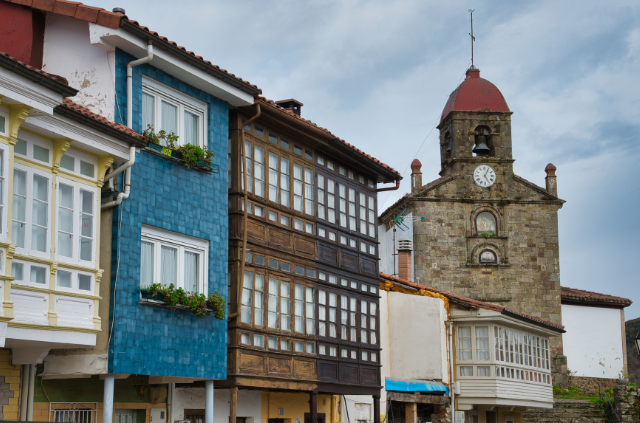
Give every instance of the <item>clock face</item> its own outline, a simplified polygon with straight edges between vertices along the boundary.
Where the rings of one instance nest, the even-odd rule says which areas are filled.
[[[479,165],[475,170],[473,176],[475,183],[481,187],[490,187],[495,183],[496,179],[496,174],[493,168],[487,165]]]

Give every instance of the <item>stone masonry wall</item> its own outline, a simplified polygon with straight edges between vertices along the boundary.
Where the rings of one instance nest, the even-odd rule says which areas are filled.
[[[640,393],[637,387],[627,386],[621,386],[619,385],[614,387],[615,408],[618,416],[621,422],[640,422]]]
[[[569,376],[569,387],[574,387],[584,394],[591,395],[597,395],[599,388],[598,381],[604,389],[612,389],[617,386],[616,379],[583,377]]]

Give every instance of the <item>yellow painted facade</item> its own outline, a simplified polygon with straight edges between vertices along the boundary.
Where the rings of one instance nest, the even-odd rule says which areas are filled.
[[[11,351],[7,349],[0,349],[0,377],[4,377],[4,383],[9,384],[9,390],[13,393],[13,397],[8,399],[9,404],[2,407],[3,415],[5,420],[17,420],[19,407],[20,397],[21,366],[15,366],[11,364]]]
[[[113,162],[113,157],[108,155],[96,155],[74,147],[74,141],[66,138],[51,138],[35,132],[21,128],[30,111],[28,106],[12,104],[3,104],[0,98],[0,110],[9,111],[9,118],[4,133],[0,130],[0,147],[8,160],[3,171],[5,196],[6,222],[7,234],[0,241],[0,248],[3,260],[0,281],[2,285],[2,311],[0,315],[0,322],[8,322],[9,327],[16,327],[46,330],[62,330],[76,332],[96,333],[100,331],[99,302],[101,298],[98,296],[102,272],[99,268],[100,222],[100,190],[105,172]],[[12,243],[12,230],[14,191],[14,171],[15,165],[43,173],[50,179],[50,199],[47,214],[49,251],[47,255],[16,254],[16,244]],[[58,208],[57,202],[59,186],[58,181],[59,177],[93,190],[93,240],[92,261],[72,263],[56,259],[56,247]],[[45,294],[48,299],[48,312],[47,321],[39,324],[14,321],[14,304],[12,300],[12,292],[27,291]],[[57,300],[60,296],[93,300],[92,328],[59,324],[55,308]],[[49,284],[40,286],[16,283],[12,273],[13,260],[49,266]],[[75,292],[59,288],[56,283],[56,275],[59,268],[84,272],[93,275],[93,286],[91,293]],[[71,148],[95,160],[95,178],[90,178],[70,171],[60,166],[62,157]],[[15,156],[15,148],[20,138],[28,135],[35,139],[48,150],[49,158],[48,162],[36,160],[33,156]],[[81,231],[79,227],[74,229],[73,248],[78,248],[76,244],[80,236],[74,232]],[[29,280],[30,275],[24,275],[25,280]],[[27,209],[32,204],[26,204]]]
[[[278,392],[262,391],[261,422],[267,423],[269,419],[284,419],[284,423],[304,423],[304,417],[305,413],[309,413],[309,401],[310,397],[309,393],[300,393]],[[325,395],[319,394],[318,397],[317,411],[318,415],[324,414],[326,423],[340,423],[342,397],[337,395]]]
[[[150,410],[158,408],[167,409],[162,407],[162,404],[138,403],[114,402],[114,409],[137,410],[140,412],[145,411],[145,423],[150,423]],[[34,403],[34,410],[33,421],[48,422],[49,420],[50,404],[45,402]],[[97,410],[95,423],[102,423],[103,403],[100,402],[96,404]]]

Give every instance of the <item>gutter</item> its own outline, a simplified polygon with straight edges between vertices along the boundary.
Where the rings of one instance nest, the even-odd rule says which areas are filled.
[[[29,68],[20,62],[0,53],[0,66],[41,85],[65,97],[73,97],[80,91],[64,83],[57,81],[51,77]]]
[[[563,329],[555,326],[551,326],[541,322],[523,316],[517,313],[512,312],[505,308],[501,313],[507,316],[523,321],[530,323],[550,329],[560,333],[565,333],[567,332]]]
[[[126,19],[123,19],[120,28],[141,38],[154,42],[156,46],[177,56],[195,67],[204,71],[238,89],[255,97],[263,92],[261,89],[254,87],[248,83],[239,81],[237,78],[232,76],[228,73],[210,64],[190,53],[166,41],[160,37],[132,23]]]

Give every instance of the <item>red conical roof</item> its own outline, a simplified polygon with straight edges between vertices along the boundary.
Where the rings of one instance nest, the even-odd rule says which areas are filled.
[[[510,111],[503,96],[497,87],[490,82],[480,77],[480,73],[479,69],[470,69],[466,73],[467,77],[450,96],[445,106],[441,116],[441,122],[452,110],[469,111],[485,111],[508,112]]]

